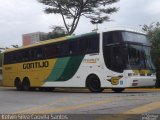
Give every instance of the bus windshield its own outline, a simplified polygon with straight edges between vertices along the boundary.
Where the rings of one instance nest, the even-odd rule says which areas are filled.
[[[129,64],[129,68],[134,69],[154,69],[154,67],[152,63],[151,56],[150,54],[151,48],[147,46],[137,45],[129,45],[128,50]]]
[[[105,46],[104,49],[104,60],[107,67],[111,70],[118,72],[123,72],[124,69],[127,69],[128,61],[127,51],[127,47],[124,45],[115,45],[111,46]]]
[[[153,70],[154,68],[154,66],[151,59],[151,48],[146,36],[142,34],[127,32],[119,31],[114,32],[104,33],[103,38],[103,48],[104,60],[106,65],[109,69],[114,71],[117,72],[121,72],[121,74],[124,70],[135,69],[135,70],[142,69],[148,69]]]

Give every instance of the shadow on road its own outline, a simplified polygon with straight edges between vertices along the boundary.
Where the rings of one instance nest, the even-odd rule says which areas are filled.
[[[153,90],[148,89],[150,90],[142,89],[127,89],[121,93],[115,93],[110,89],[106,89],[101,93],[92,93],[87,89],[71,88],[55,88],[55,90],[51,91],[40,90],[38,89],[33,90],[29,91],[17,91],[16,88],[4,87],[0,87],[0,91],[10,91],[14,92],[12,91],[19,92],[37,92],[41,93],[41,92],[45,93],[43,92],[52,93],[84,93],[99,94],[106,94],[104,93],[110,94],[114,94],[112,93],[117,94],[130,94],[132,93],[134,94],[138,93],[136,94],[143,93],[149,93],[157,91],[158,90],[151,89]]]

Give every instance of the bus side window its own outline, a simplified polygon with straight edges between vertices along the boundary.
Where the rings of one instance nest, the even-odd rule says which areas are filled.
[[[81,54],[85,54],[87,51],[88,45],[87,38],[81,38],[83,39],[79,40],[79,51]]]
[[[40,59],[43,58],[43,52],[41,48],[37,48],[36,51],[35,56],[36,54],[36,59]]]
[[[99,38],[97,37],[91,37],[93,38],[88,38],[88,52],[90,53],[94,53],[99,52]]]
[[[11,56],[11,63],[16,63],[18,58],[16,54],[18,52],[13,52],[13,54],[11,54],[10,58]]]
[[[28,49],[24,50],[26,51],[22,50],[24,51],[19,51],[19,53],[21,57],[21,61],[30,61],[35,59],[34,49],[30,49],[32,48]]]
[[[70,52],[69,47],[69,43],[67,42],[63,42],[65,43],[62,43],[60,47],[61,47],[60,52],[61,56],[68,56]]]
[[[9,63],[8,59],[9,61],[9,55],[10,54],[6,53],[4,55],[4,64],[8,64]]]
[[[28,61],[29,59],[29,51],[27,50],[25,50],[24,53],[23,61]]]
[[[19,50],[17,57],[18,55],[18,58],[17,62],[22,62],[24,57],[24,54],[22,50],[20,52]]]
[[[51,45],[46,45],[44,48],[45,59],[46,57],[47,59],[50,58],[54,58],[55,57],[57,53],[57,49],[55,44],[49,44]]]
[[[7,59],[7,63],[10,64],[14,63],[13,60],[13,55],[12,54],[8,54]]]
[[[70,40],[69,47],[69,51],[70,55],[75,55],[79,54],[79,45],[77,40],[74,41],[73,39],[71,42]]]
[[[57,44],[56,44],[54,49],[55,57],[60,57],[61,55],[61,44],[59,43]]]

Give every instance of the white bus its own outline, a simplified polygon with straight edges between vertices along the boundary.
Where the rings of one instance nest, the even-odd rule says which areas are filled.
[[[43,88],[47,90],[51,90],[57,87],[74,87],[83,88],[87,87],[91,92],[102,92],[106,88],[110,88],[116,92],[122,92],[125,88],[138,87],[150,86],[154,86],[156,81],[155,73],[155,69],[151,59],[151,45],[148,40],[145,34],[129,30],[112,30],[114,31],[100,32],[95,32],[87,34],[75,36],[69,36],[65,37],[41,42],[37,44],[5,51],[4,53],[3,76],[3,86],[15,86],[19,90],[29,90],[32,88]]]

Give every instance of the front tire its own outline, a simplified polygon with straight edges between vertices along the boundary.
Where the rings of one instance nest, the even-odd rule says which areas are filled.
[[[89,90],[94,93],[101,93],[104,89],[105,88],[101,88],[101,84],[99,79],[96,75],[92,75],[88,77],[87,80],[86,85]]]

